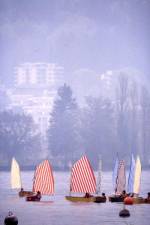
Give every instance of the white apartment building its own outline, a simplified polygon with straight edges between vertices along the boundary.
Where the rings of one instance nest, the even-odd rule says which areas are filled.
[[[11,108],[18,108],[16,107],[22,108],[24,112],[31,115],[36,123],[40,126],[41,133],[45,133],[49,124],[50,113],[53,107],[53,103],[57,92],[57,88],[64,83],[63,80],[63,67],[57,65],[53,63],[44,63],[38,62],[40,63],[25,63],[20,65],[15,68],[15,82],[14,89],[11,89],[10,96],[12,103]]]

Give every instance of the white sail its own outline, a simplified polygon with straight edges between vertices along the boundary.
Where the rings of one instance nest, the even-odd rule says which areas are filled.
[[[133,190],[134,194],[139,194],[140,188],[141,173],[141,164],[139,156],[137,156],[135,167],[135,171],[134,182]]]
[[[126,181],[125,167],[125,163],[124,160],[120,160],[118,168],[118,172],[116,184],[116,192],[114,192],[118,195],[119,195],[121,194],[124,189],[125,191]]]
[[[12,159],[11,170],[11,185],[12,189],[16,189],[21,188],[22,184],[21,186],[21,181],[20,168],[18,163],[15,158]]]

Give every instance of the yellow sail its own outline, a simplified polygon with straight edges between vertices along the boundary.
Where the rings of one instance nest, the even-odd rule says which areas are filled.
[[[134,182],[133,190],[134,194],[137,194],[138,195],[140,190],[140,186],[141,172],[141,164],[139,156],[137,156],[135,167],[135,171]]]
[[[21,181],[20,168],[18,163],[15,158],[12,159],[11,170],[11,185],[12,189],[16,189],[21,188]]]

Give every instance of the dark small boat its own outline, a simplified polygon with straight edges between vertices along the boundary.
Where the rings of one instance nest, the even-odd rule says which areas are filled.
[[[106,197],[101,196],[98,196],[94,197],[94,202],[97,203],[105,203],[106,201]]]
[[[109,196],[109,201],[112,202],[123,202],[124,201],[124,197],[115,195],[113,196]]]
[[[19,197],[26,197],[32,195],[34,195],[34,192],[30,191],[21,191],[17,194],[19,194]]]
[[[144,203],[149,204],[150,204],[150,199],[146,199],[148,198],[144,199]]]
[[[31,195],[33,196],[28,196],[26,197],[26,201],[40,201],[41,197],[40,199],[37,195]]]

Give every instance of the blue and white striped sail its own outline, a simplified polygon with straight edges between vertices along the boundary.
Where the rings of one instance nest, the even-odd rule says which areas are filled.
[[[118,174],[119,161],[118,155],[118,153],[117,155],[115,163],[115,166],[113,172],[113,188],[116,193],[117,178]]]
[[[128,179],[128,193],[133,193],[134,180],[135,174],[135,160],[133,154],[132,154],[130,163],[130,167]]]

